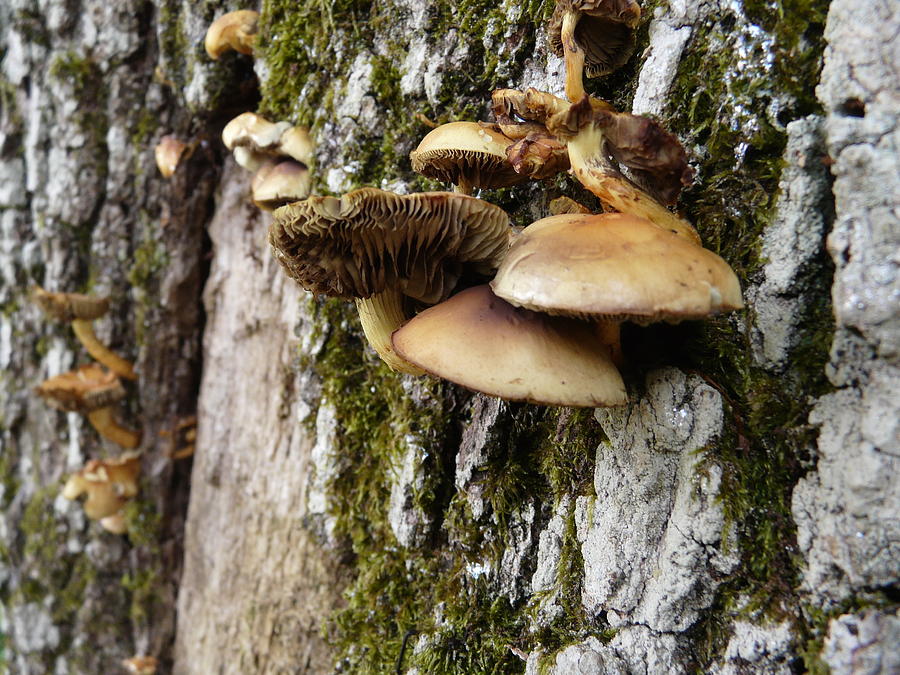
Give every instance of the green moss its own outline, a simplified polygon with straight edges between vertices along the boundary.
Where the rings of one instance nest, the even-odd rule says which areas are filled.
[[[105,107],[108,95],[107,84],[100,66],[89,57],[70,51],[55,57],[48,67],[48,77],[71,88],[78,103],[78,108],[74,116],[75,121],[88,137],[88,142],[93,146],[92,150],[97,157],[96,170],[105,176],[106,168],[106,135],[109,127]]]

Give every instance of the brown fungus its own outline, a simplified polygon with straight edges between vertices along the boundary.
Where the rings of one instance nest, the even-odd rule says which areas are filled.
[[[91,356],[121,377],[131,380],[136,380],[137,376],[131,363],[114,353],[99,340],[94,332],[91,322],[107,313],[109,308],[109,299],[75,293],[51,293],[38,286],[32,290],[32,299],[46,315],[56,320],[71,323],[76,336]]]
[[[61,494],[67,499],[74,500],[85,494],[87,498],[84,503],[85,516],[95,520],[111,517],[120,512],[125,503],[138,493],[138,476],[140,472],[140,454],[129,452],[115,458],[89,461],[81,470],[69,477]]]
[[[556,55],[566,60],[566,96],[573,102],[580,100],[584,94],[582,75],[593,78],[611,73],[626,63],[634,50],[634,30],[641,16],[640,6],[633,0],[558,0],[548,26],[549,47]]]
[[[112,405],[124,397],[125,392],[116,374],[104,370],[99,364],[89,364],[72,371],[49,378],[35,388],[35,392],[55,408],[68,412],[77,412],[86,415],[91,424],[103,437],[129,449],[138,447],[141,437],[140,433],[120,426],[113,416]]]
[[[309,195],[311,180],[310,173],[306,166],[293,160],[286,160],[279,162],[271,162],[264,165],[256,172],[251,183],[251,193],[254,204],[262,210],[271,211],[281,206],[304,199]]]
[[[188,149],[188,145],[178,139],[172,135],[165,135],[160,140],[155,149],[155,161],[160,172],[164,178],[170,178],[175,172],[180,162]]]
[[[276,209],[268,237],[276,256],[290,277],[307,290],[335,297],[355,298],[365,334],[375,350],[394,369],[417,374],[421,372],[394,355],[389,334],[408,318],[404,296],[429,305],[448,297],[466,267],[476,274],[491,274],[508,248],[509,217],[503,210],[474,197],[444,192],[422,193],[402,196],[373,188],[364,188],[340,197],[314,197]]]
[[[540,404],[590,407],[622,405],[626,402],[624,383],[605,350],[599,347],[593,337],[589,324],[580,321],[551,316],[516,307],[497,297],[485,285],[464,290],[445,301],[421,312],[393,334],[393,344],[398,354],[428,372],[474,390],[506,399]]]

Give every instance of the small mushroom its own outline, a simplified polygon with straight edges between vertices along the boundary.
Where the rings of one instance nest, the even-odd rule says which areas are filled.
[[[585,94],[582,78],[583,74],[590,78],[598,77],[612,72],[626,63],[634,48],[634,30],[641,16],[640,6],[633,0],[558,0],[548,27],[548,33],[551,50],[558,56],[563,57],[566,63],[566,94],[571,102],[579,101]]]
[[[124,510],[120,508],[118,511],[111,515],[100,519],[99,523],[103,529],[113,534],[122,535],[127,533],[128,529],[127,520],[124,513]]]
[[[594,339],[589,324],[575,320],[551,316],[516,307],[497,297],[485,285],[467,289],[420,313],[393,334],[394,348],[402,357],[426,371],[471,389],[510,400],[552,405],[592,407],[622,405],[627,399],[622,379],[606,352]]]
[[[164,178],[169,178],[174,174],[181,159],[188,147],[187,145],[172,135],[166,135],[161,138],[155,149],[155,158],[158,169]]]
[[[510,248],[491,285],[497,295],[514,305],[555,315],[616,322],[602,327],[603,340],[618,359],[619,347],[617,322],[628,320],[641,324],[663,321],[674,323],[684,320],[705,318],[718,313],[739,309],[743,306],[739,282],[728,264],[718,255],[636,216],[618,213],[600,215],[566,214],[541,219],[526,227]]]
[[[127,501],[136,495],[139,487],[137,478],[140,472],[140,454],[127,452],[119,457],[99,460],[91,460],[79,471],[68,478],[62,493],[64,498],[74,500],[87,493],[87,498],[84,503],[84,512],[87,517],[95,520],[110,517],[119,512]]]
[[[471,194],[473,188],[493,189],[524,182],[529,176],[518,174],[507,159],[507,148],[514,142],[493,125],[461,121],[442,125],[429,132],[410,155],[413,170],[427,177],[454,184],[458,193]]]
[[[223,128],[222,139],[226,147],[233,152],[238,164],[251,171],[255,171],[279,157],[289,157],[309,167],[313,156],[313,145],[306,129],[302,127],[296,127],[287,122],[271,122],[256,113],[246,112],[234,118]]]
[[[132,364],[108,349],[97,337],[93,330],[91,322],[107,313],[109,306],[108,299],[74,293],[51,293],[38,286],[33,289],[32,298],[45,314],[58,321],[71,322],[75,335],[93,358],[109,368],[118,375],[126,379],[137,380]]]
[[[158,665],[158,661],[155,657],[149,656],[137,656],[125,659],[121,662],[130,675],[155,675]]]
[[[49,378],[36,388],[35,392],[55,408],[68,412],[78,412],[87,416],[92,426],[104,437],[126,448],[135,448],[140,444],[141,433],[121,427],[115,420],[111,406],[126,395],[116,374],[104,370],[99,364],[93,363],[72,371]]]
[[[215,20],[209,27],[205,37],[205,48],[211,59],[217,60],[226,52],[232,49],[242,54],[251,55],[258,27],[259,12],[250,10],[240,10],[227,13]]]
[[[309,194],[311,182],[310,172],[304,164],[291,160],[285,160],[281,162],[272,162],[261,167],[254,176],[251,185],[252,198],[256,206],[266,211],[272,211],[276,208],[306,198]]]
[[[444,192],[422,193],[403,196],[372,188],[364,188],[340,197],[314,197],[276,209],[268,237],[276,257],[291,277],[305,289],[330,296],[355,298],[364,331],[373,349],[395,370],[417,374],[421,372],[394,356],[389,334],[408,318],[404,296],[426,304],[435,304],[450,294],[465,267],[477,274],[490,274],[498,265],[508,246],[509,216],[501,209],[474,197]]]

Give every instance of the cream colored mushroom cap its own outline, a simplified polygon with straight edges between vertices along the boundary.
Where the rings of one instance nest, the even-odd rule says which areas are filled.
[[[254,203],[260,208],[267,211],[271,211],[281,206],[306,198],[309,194],[311,183],[310,173],[306,166],[291,159],[277,163],[264,164],[255,175],[251,183],[251,190]]]
[[[205,48],[210,58],[216,60],[229,49],[233,49],[243,54],[248,55],[252,54],[252,47],[257,29],[259,13],[252,10],[240,10],[227,13],[217,19],[209,26],[205,38]]]
[[[164,135],[155,148],[155,159],[158,168],[163,177],[168,178],[172,176],[177,168],[182,157],[188,146],[173,135]]]
[[[440,181],[458,184],[461,177],[476,187],[485,188],[499,188],[526,181],[530,177],[517,173],[507,159],[506,149],[514,142],[492,126],[471,122],[461,121],[442,125],[434,129],[423,138],[416,150],[409,153],[413,171]]]
[[[282,136],[291,126],[287,123],[274,123],[253,112],[245,112],[235,117],[226,124],[222,132],[222,141],[230,151],[239,146],[248,146],[255,150],[263,150],[272,148],[280,142]]]
[[[303,127],[293,126],[285,130],[280,137],[278,148],[279,153],[290,157],[307,166],[312,164],[314,153],[314,146],[307,129]]]
[[[496,294],[515,305],[553,314],[582,317],[608,317],[643,323],[697,319],[743,307],[740,286],[735,274],[721,257],[642,218],[625,214],[582,215],[564,214],[542,219],[527,227],[515,241],[491,285]]]
[[[497,297],[485,285],[468,289],[422,312],[393,334],[394,349],[403,358],[429,372],[471,389],[510,400],[550,405],[593,407],[622,405],[627,399],[622,378],[587,324],[576,320],[550,316],[515,307]]]

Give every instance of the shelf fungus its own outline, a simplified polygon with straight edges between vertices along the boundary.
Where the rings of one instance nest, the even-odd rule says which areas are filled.
[[[159,171],[164,178],[170,178],[175,172],[180,162],[185,157],[189,146],[172,135],[165,135],[160,140],[155,149],[155,160]]]
[[[585,96],[573,105],[548,93],[530,89],[523,91],[506,89],[494,91],[492,98],[494,114],[503,125],[539,123],[544,125],[549,133],[566,144],[571,168],[577,179],[603,202],[620,212],[637,215],[698,244],[701,240],[692,225],[664,206],[674,203],[683,187],[690,184],[693,173],[687,162],[687,156],[678,140],[649,118],[617,112],[607,103]],[[625,176],[621,167],[625,167],[646,189]]]
[[[81,470],[69,477],[61,494],[67,499],[74,500],[85,494],[84,511],[88,518],[98,520],[111,517],[120,512],[127,501],[138,494],[138,476],[140,472],[140,454],[128,452],[116,458],[89,461]]]
[[[290,277],[307,290],[335,297],[354,298],[367,339],[384,361],[395,370],[418,375],[422,371],[394,355],[390,334],[409,317],[407,298],[429,306],[447,298],[464,271],[487,276],[495,270],[509,246],[509,217],[502,209],[474,197],[446,192],[421,193],[402,196],[373,188],[363,188],[340,197],[314,197],[276,209],[268,237],[275,255]]]
[[[598,331],[601,341],[607,344],[615,360],[621,359],[617,324],[626,320],[642,324],[663,321],[674,323],[684,320],[705,318],[720,313],[739,309],[743,306],[738,279],[727,263],[718,255],[636,216],[611,212],[602,215],[566,214],[544,218],[526,227],[512,245],[490,286],[497,295],[514,305],[549,314],[601,321]]]
[[[558,0],[548,26],[549,47],[556,55],[565,59],[566,69],[566,96],[573,102],[580,100],[585,94],[582,77],[594,78],[611,73],[626,63],[634,50],[634,30],[638,23],[641,15],[640,7],[635,0]]]
[[[494,295],[487,284],[467,289],[417,315],[393,334],[393,344],[398,354],[428,372],[474,390],[509,400],[561,406],[600,407],[623,405],[627,399],[623,380],[605,350],[594,340],[590,325],[581,321],[553,316],[515,307]]]
[[[107,313],[109,308],[108,299],[75,293],[55,293],[49,292],[38,286],[32,290],[32,299],[46,315],[56,320],[71,323],[76,336],[91,356],[119,376],[129,380],[136,380],[137,376],[131,363],[114,353],[99,340],[94,332],[91,322]]]
[[[239,10],[224,14],[213,22],[208,28],[205,38],[205,48],[210,58],[217,61],[226,51],[234,50],[245,55],[252,55],[254,43],[258,28],[259,13],[251,10]]]
[[[105,370],[99,364],[91,363],[72,371],[49,378],[35,388],[35,392],[47,401],[51,406],[66,412],[77,412],[86,415],[92,426],[104,437],[123,447],[131,449],[139,446],[141,433],[122,427],[114,419],[112,405],[125,396],[125,392],[116,374]]]

